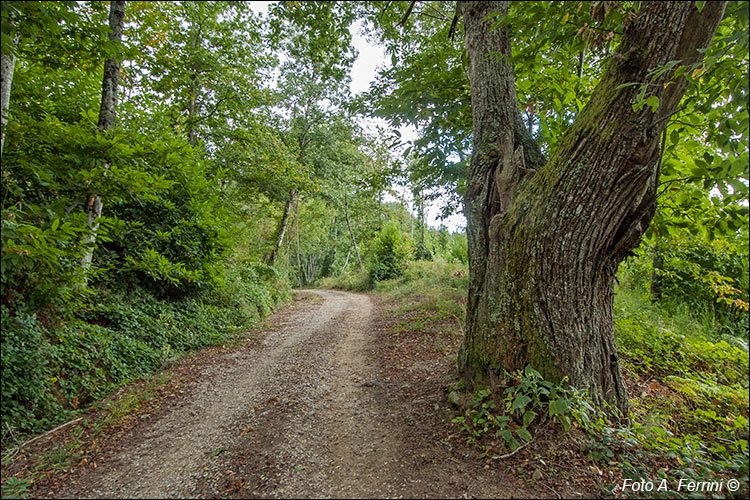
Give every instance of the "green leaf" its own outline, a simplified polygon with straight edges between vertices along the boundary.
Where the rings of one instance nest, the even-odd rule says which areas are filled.
[[[527,442],[531,440],[532,436],[530,432],[528,431],[526,427],[522,427],[516,430],[516,434],[522,439]]]
[[[658,108],[660,104],[659,98],[655,96],[651,96],[646,100],[646,104],[651,107],[653,112],[655,112]]]
[[[566,415],[563,415],[560,420],[561,424],[562,422],[563,427],[566,432],[571,429],[571,422],[570,418]]]
[[[617,90],[631,86],[634,86],[639,84],[636,82],[631,82],[629,83],[625,83],[618,86],[617,86],[615,90]]]
[[[512,430],[506,429],[499,434],[504,440],[507,446],[512,450],[517,448],[521,445],[516,438],[512,436]]]
[[[569,403],[567,399],[563,398],[558,398],[550,403],[549,408],[549,413],[551,416],[560,415],[566,412],[569,407]]]
[[[522,410],[531,400],[531,398],[523,394],[517,394],[513,403],[510,410],[514,410],[518,409]]]
[[[526,427],[531,424],[537,415],[538,414],[534,411],[532,410],[528,410],[524,413],[523,418],[523,426]]]
[[[538,379],[542,379],[542,378],[541,374],[530,366],[525,367],[525,374],[529,377],[533,377]]]
[[[51,226],[51,230],[54,231],[57,229],[60,223],[60,219],[58,218],[54,220]]]

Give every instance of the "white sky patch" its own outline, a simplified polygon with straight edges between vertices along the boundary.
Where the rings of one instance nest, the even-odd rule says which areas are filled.
[[[361,30],[363,21],[358,20],[348,28],[352,36],[352,44],[359,52],[358,56],[353,65],[352,72],[351,91],[355,95],[369,90],[370,84],[376,77],[378,68],[385,60],[385,52],[383,48],[375,44],[369,43],[361,33]]]
[[[441,212],[441,208],[438,204],[439,200],[432,202],[427,206],[426,215],[428,226],[434,227],[438,228],[441,224],[446,226],[451,233],[459,231],[461,232],[465,231],[467,222],[465,216],[461,213],[452,215],[443,220],[438,219]]]
[[[249,2],[251,8],[255,13],[259,13],[264,15],[268,15],[269,5],[276,2],[269,1],[265,1],[253,0]]]

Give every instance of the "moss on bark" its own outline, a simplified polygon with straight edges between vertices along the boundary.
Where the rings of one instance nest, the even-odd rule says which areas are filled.
[[[655,113],[647,107],[636,113],[631,106],[639,88],[620,84],[650,80],[649,71],[673,59],[692,57],[709,42],[723,13],[723,4],[707,4],[699,16],[690,3],[648,3],[628,29],[593,96],[545,165],[532,165],[531,174],[517,175],[518,152],[531,148],[530,138],[516,132],[518,112],[507,29],[503,25],[492,31],[488,13],[507,12],[507,2],[471,2],[463,9],[474,118],[474,145],[466,197],[466,207],[470,273],[466,333],[459,356],[459,369],[467,386],[491,383],[504,371],[520,370],[529,364],[548,379],[558,381],[566,377],[571,385],[587,390],[592,398],[627,412],[627,396],[617,360],[612,316],[614,276],[619,263],[638,243],[654,213],[658,177],[657,160],[658,138],[678,100],[673,90],[683,84],[665,85],[672,76],[668,71],[651,83],[645,97],[656,95],[664,105]],[[523,154],[526,162],[540,161],[541,155]],[[495,50],[505,57],[486,57]]]

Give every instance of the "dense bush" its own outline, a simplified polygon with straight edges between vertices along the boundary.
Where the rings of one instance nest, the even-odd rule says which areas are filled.
[[[164,361],[209,345],[230,341],[237,330],[248,326],[251,321],[267,314],[288,298],[288,286],[273,269],[262,265],[243,265],[231,273],[235,279],[210,300],[191,298],[166,301],[143,289],[127,293],[101,290],[81,301],[73,317],[52,322],[35,312],[2,310],[2,419],[18,432],[29,433],[41,430],[70,417],[72,411],[85,407],[110,392],[114,387],[148,374],[160,368]]]
[[[227,282],[216,299],[222,303],[233,305],[247,317],[253,320],[262,318],[274,310],[278,304],[286,302],[290,299],[289,286],[287,279],[275,268],[261,263],[247,261],[232,268],[231,272],[227,277]]]
[[[411,245],[408,235],[401,232],[399,228],[394,222],[386,224],[374,240],[371,247],[371,261],[369,266],[370,278],[374,282],[395,278],[402,275],[407,261],[414,257],[414,249]]]
[[[709,244],[693,240],[682,241],[678,240],[665,247],[659,249],[664,263],[663,269],[658,271],[662,284],[663,299],[674,304],[684,304],[693,310],[704,310],[715,315],[718,321],[724,323],[724,332],[742,335],[747,334],[748,303],[750,299],[748,295],[748,259],[747,252],[728,244],[726,240],[716,240]]]
[[[446,256],[447,260],[464,264],[468,264],[468,249],[466,233],[456,233],[451,236],[447,249],[447,254]]]
[[[437,230],[432,229],[428,232],[434,241],[433,250],[434,254],[442,256],[446,261],[467,264],[468,260],[468,250],[466,232],[460,232],[450,233],[444,226]]]
[[[221,271],[219,258],[231,248],[232,242],[229,232],[231,220],[215,182],[210,181],[212,163],[200,158],[200,153],[187,144],[176,139],[166,141],[153,141],[149,148],[149,170],[164,181],[167,187],[154,193],[153,198],[142,200],[125,199],[108,207],[108,215],[126,223],[128,228],[110,236],[111,240],[100,246],[97,262],[99,266],[115,271],[107,273],[108,286],[142,286],[161,296],[182,297],[212,289],[220,284]]]
[[[432,252],[424,241],[419,241],[415,247],[414,260],[432,260],[433,256]]]
[[[621,266],[620,276],[628,287],[654,293],[651,298],[665,311],[675,315],[684,309],[713,322],[717,335],[730,334],[748,340],[748,295],[750,274],[748,270],[748,251],[745,244],[727,239],[717,240],[707,243],[695,237],[681,236],[659,244],[656,248],[646,248]],[[655,267],[654,262],[660,263]]]
[[[356,268],[358,269],[348,270],[334,277],[321,279],[320,286],[324,288],[334,288],[359,292],[370,290],[372,289],[373,284],[370,279],[370,274],[367,270]]]

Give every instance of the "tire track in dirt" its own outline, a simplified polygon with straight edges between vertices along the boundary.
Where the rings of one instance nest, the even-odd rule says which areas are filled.
[[[332,455],[334,459],[334,482],[337,486],[332,496],[348,498],[360,498],[389,496],[394,494],[394,488],[400,485],[403,474],[403,464],[398,463],[404,451],[403,444],[391,425],[383,419],[385,410],[373,396],[373,388],[387,386],[389,381],[375,379],[374,363],[367,356],[368,335],[372,335],[370,324],[372,305],[362,300],[359,305],[361,314],[347,323],[346,332],[337,349],[335,359],[337,366],[337,387],[331,412]]]
[[[401,498],[474,496],[501,498],[538,496],[509,483],[496,471],[457,459],[444,445],[442,421],[425,417],[442,404],[438,388],[413,388],[383,366],[383,333],[376,328],[382,324],[371,296],[331,290],[301,291],[307,298],[271,317],[272,329],[264,335],[261,345],[248,344],[206,357],[207,364],[184,393],[118,445],[113,457],[97,456],[98,468],[81,467],[54,496],[64,498],[186,498],[205,497],[238,498]]]
[[[201,488],[201,480],[205,481],[203,472],[213,469],[222,450],[231,449],[243,425],[253,420],[254,409],[270,398],[297,392],[294,387],[283,387],[287,373],[293,372],[298,362],[300,348],[308,344],[311,337],[336,329],[349,306],[345,293],[315,291],[324,299],[322,303],[299,308],[275,331],[265,336],[262,349],[240,350],[201,373],[202,380],[192,392],[190,400],[160,418],[142,436],[138,436],[110,462],[100,463],[97,470],[91,471],[79,482],[83,487],[68,492],[73,497],[142,498],[182,498],[194,496]],[[326,388],[316,384],[305,394],[296,396],[302,399],[312,397]],[[321,366],[321,371],[326,372],[326,366]]]
[[[294,401],[292,406],[278,406],[253,423],[259,432],[240,449],[242,458],[225,460],[218,469],[232,469],[250,485],[248,496],[287,498],[308,498],[321,497],[344,498],[392,496],[399,474],[398,457],[403,454],[403,448],[393,429],[383,420],[382,407],[375,399],[369,387],[376,373],[376,361],[367,357],[368,346],[372,336],[371,326],[374,308],[370,296],[333,291],[313,291],[327,301],[346,301],[346,311],[328,327],[300,346],[305,355],[288,374],[284,387],[292,387],[295,380],[315,381],[312,387],[306,387],[304,397],[293,398],[291,394],[282,391],[280,401]],[[238,496],[244,496],[242,491],[233,491]]]

